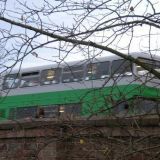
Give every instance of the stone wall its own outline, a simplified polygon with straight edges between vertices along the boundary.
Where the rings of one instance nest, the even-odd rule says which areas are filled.
[[[119,119],[115,118],[99,118],[95,117],[89,120],[83,119],[70,120],[54,119],[30,119],[13,122],[14,121],[1,122],[0,127],[0,160],[122,160],[135,160],[160,159],[160,140],[159,117],[143,117]]]

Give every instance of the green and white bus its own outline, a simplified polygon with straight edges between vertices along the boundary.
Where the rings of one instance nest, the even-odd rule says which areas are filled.
[[[35,118],[40,109],[43,113],[43,117],[50,118],[57,118],[62,115],[84,116],[93,115],[109,115],[120,116],[138,114],[146,114],[150,112],[154,112],[160,108],[160,80],[144,69],[142,67],[123,59],[120,57],[114,55],[112,56],[90,59],[68,63],[49,65],[38,67],[17,70],[13,70],[9,73],[6,73],[3,80],[1,91],[2,95],[0,101],[0,119],[9,119],[13,120],[17,119],[21,119],[29,117]],[[132,56],[147,64],[150,67],[158,71],[160,70],[160,56],[151,56],[148,54],[133,54]]]

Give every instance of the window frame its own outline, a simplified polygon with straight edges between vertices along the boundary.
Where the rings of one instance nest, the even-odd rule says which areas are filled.
[[[147,66],[151,68],[152,69],[154,69],[158,71],[159,73],[160,69],[156,68],[153,68],[157,66],[158,68],[158,66],[153,64],[158,63],[159,63],[159,68],[160,66],[160,61],[153,59],[146,58],[142,57],[137,57],[137,59],[141,61],[142,59],[142,63],[148,64],[147,65]],[[135,64],[136,75],[139,76],[147,76],[152,77],[152,74],[147,70],[140,66]],[[139,67],[143,70],[139,70],[138,72],[138,66]],[[141,71],[145,73],[138,73],[140,72],[141,72]],[[148,62],[153,62],[151,63],[146,63]],[[152,67],[149,66],[154,66]]]
[[[20,107],[16,107],[16,106],[9,109],[9,117],[7,117],[11,120],[17,119],[34,118],[40,118],[36,116],[41,116],[39,112],[41,108],[44,112],[43,118],[57,118],[63,116],[81,116],[82,112],[82,103],[78,102],[80,103],[73,103],[59,104],[41,105],[26,106]]]
[[[39,86],[40,84],[40,72],[38,69],[37,71],[27,72],[22,72],[20,77],[20,81],[19,88],[33,87]],[[28,86],[30,85],[25,86],[23,86],[25,85],[21,86],[22,81],[24,80],[23,77],[32,78],[38,78],[38,83],[36,85]],[[23,74],[26,74],[33,73],[36,72],[39,74],[35,75],[27,75],[23,76]],[[30,83],[30,80],[29,81]]]
[[[99,61],[95,62],[87,63],[85,69],[85,78],[84,76],[85,81],[94,80],[102,79],[109,78],[111,73],[111,61]],[[99,66],[97,65],[102,63],[108,63],[108,76],[107,74],[104,78],[100,78],[103,76],[101,75],[100,77],[96,72],[95,77],[96,78],[87,78],[90,77],[86,75],[88,75],[88,65],[92,64],[96,65],[97,70],[99,71],[98,67]]]
[[[59,67],[59,68],[53,68],[41,70],[40,77],[40,85],[44,86],[47,85],[59,84],[61,82],[62,72],[62,68]],[[55,71],[55,76],[54,76],[56,81],[57,77],[57,74],[58,76],[59,74],[58,81],[54,83],[52,82],[48,84],[46,84],[42,83],[46,81],[42,81],[43,72],[45,71],[49,71],[47,70],[51,70]],[[54,81],[54,78],[51,80]],[[56,70],[58,69],[58,71]],[[48,82],[49,82],[49,81],[48,80]]]
[[[61,81],[63,83],[68,83],[79,82],[84,80],[85,66],[83,65],[74,65],[70,66],[64,66],[66,67],[62,68],[62,72]],[[76,71],[72,71],[73,68],[79,68],[77,67],[82,67],[82,71],[81,69],[82,73],[82,77],[77,79],[77,81],[72,80],[75,78],[73,77],[75,72]],[[69,70],[66,72],[70,72],[69,73],[72,77],[72,79],[71,77],[69,81],[64,81],[63,77],[65,72],[64,71],[65,68]]]
[[[19,73],[10,73],[12,74],[8,74],[4,76],[4,79],[2,85],[3,90],[14,89],[19,87],[21,81],[21,77]],[[18,79],[17,86],[13,87],[9,88],[11,87],[6,87],[8,88],[4,87],[4,86],[8,77],[10,76],[8,75],[17,75],[15,77],[17,78],[14,78],[14,80],[11,86],[13,86],[13,84],[14,84],[16,79]]]
[[[130,76],[133,76],[134,74],[134,68],[133,63],[128,60],[122,59],[115,59],[117,60],[112,60],[111,65],[111,76],[116,77]],[[130,68],[131,66],[130,70],[131,68],[130,72],[118,73],[116,72],[120,69],[118,68],[121,68],[121,65],[122,67],[125,62],[129,62],[130,64]],[[119,65],[120,66],[115,68],[117,68],[116,71],[113,72],[112,66],[113,68],[113,62],[117,61],[121,61],[119,60],[125,61],[123,63]],[[132,73],[130,74],[125,74],[127,73]]]

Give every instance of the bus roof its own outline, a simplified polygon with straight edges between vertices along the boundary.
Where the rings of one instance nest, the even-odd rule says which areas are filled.
[[[19,73],[23,72],[24,74],[25,72],[38,71],[47,69],[56,68],[63,68],[67,66],[75,66],[73,65],[77,66],[85,64],[92,62],[93,63],[107,61],[111,61],[120,59],[124,59],[118,56],[113,54],[114,55],[111,55],[103,57],[95,57],[88,59],[86,59],[78,61],[74,61],[66,62],[68,61],[58,62],[53,64],[40,66],[35,67],[23,68],[17,69],[13,69],[9,74]],[[145,53],[140,53],[142,54],[137,53],[133,53],[129,56],[135,57],[133,58],[138,58],[138,57],[150,59],[156,60],[160,61],[160,56],[156,55],[152,55]]]

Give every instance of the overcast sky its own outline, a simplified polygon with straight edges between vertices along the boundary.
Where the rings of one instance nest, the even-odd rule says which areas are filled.
[[[35,51],[38,56],[38,57],[34,56],[34,54],[26,57],[23,63],[23,67],[27,67],[54,63],[51,61],[57,60],[57,58],[59,54],[57,50],[41,48]],[[135,29],[134,32],[137,36],[133,41],[131,46],[130,47],[130,51],[135,52],[141,49],[142,48],[147,48],[148,44],[148,38],[143,35],[147,34],[150,28],[142,26]],[[61,25],[68,26],[72,26],[74,23],[73,16],[69,14],[61,13],[57,13],[50,17],[50,20],[56,25],[63,26]],[[20,12],[20,9],[25,9],[17,3],[16,0],[8,0],[7,3],[7,7],[9,16],[8,17],[12,16],[13,20],[14,18],[18,19],[22,18],[20,14],[16,14],[16,12]],[[155,48],[160,48],[160,42],[159,44],[160,38],[158,31],[159,32],[158,30],[151,30],[151,31],[154,35],[152,39],[151,40],[151,45]],[[83,54],[79,52],[76,53],[76,50],[72,50],[74,51],[65,59],[69,61],[81,59],[88,58]],[[34,5],[41,6],[42,6],[42,0],[27,0],[26,3],[32,8],[34,8]],[[122,47],[120,48],[125,48],[126,43],[129,39],[128,35],[124,35],[118,45]],[[144,3],[137,8],[136,8],[135,12],[136,12],[140,13],[145,11],[146,4],[147,0],[144,0]],[[45,36],[41,36],[37,41],[41,42],[45,42],[49,39]],[[160,0],[150,0],[154,3],[156,3],[156,7],[159,11],[160,5]],[[57,0],[47,0],[56,6],[60,4],[61,2]],[[8,24],[1,22],[0,25],[1,28],[8,28],[9,26]],[[12,29],[17,33],[21,31],[21,29],[16,27]],[[91,37],[91,40],[98,42],[100,42],[98,38]],[[43,22],[43,19],[46,23],[47,21],[46,17],[41,16]],[[133,0],[134,4],[131,5],[136,5],[139,0]],[[83,25],[87,27],[87,22],[83,21]],[[102,56],[106,56],[108,53],[103,52]],[[27,35],[31,34],[28,30]],[[76,0],[75,2],[82,1],[80,0]],[[53,45],[59,45],[59,43],[55,44]],[[20,2],[24,2],[25,1],[21,0]],[[11,12],[11,10],[15,12],[15,13]],[[0,5],[1,9],[3,6]],[[52,44],[49,45],[52,47]],[[103,33],[98,33],[101,34]]]

